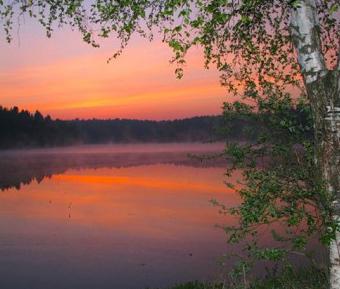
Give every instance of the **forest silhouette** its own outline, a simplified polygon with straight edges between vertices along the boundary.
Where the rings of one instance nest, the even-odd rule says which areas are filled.
[[[62,120],[58,119],[54,120],[48,115],[44,116],[38,111],[32,113],[26,110],[21,110],[17,107],[9,108],[0,107],[0,149],[4,149],[38,147],[53,147],[86,144],[129,143],[164,142],[210,142],[224,140],[224,121],[222,116],[201,116],[176,120],[152,121],[151,120],[115,119],[100,120],[98,119],[82,120],[78,119],[72,120]],[[246,126],[255,127],[255,125],[251,125],[251,120],[239,117],[235,117],[231,120],[232,124],[232,128],[228,135],[238,139],[250,138],[241,129]]]

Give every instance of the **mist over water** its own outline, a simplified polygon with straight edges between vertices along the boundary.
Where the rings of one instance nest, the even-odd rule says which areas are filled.
[[[206,144],[193,143],[191,144],[180,144],[172,143],[170,144],[141,144],[109,145],[90,145],[84,146],[44,149],[14,150],[0,151],[0,190],[15,187],[19,189],[22,184],[27,184],[33,180],[40,181],[57,173],[62,173],[70,169],[79,169],[90,168],[94,169],[103,168],[115,168],[157,164],[170,164],[200,167],[225,167],[225,161],[220,158],[214,158],[202,161],[200,157],[207,155],[211,156],[222,151],[224,146],[222,143]]]

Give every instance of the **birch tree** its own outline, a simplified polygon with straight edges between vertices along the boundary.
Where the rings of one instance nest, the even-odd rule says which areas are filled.
[[[290,28],[293,42],[297,52],[298,60],[309,100],[313,110],[316,141],[316,161],[319,168],[327,189],[330,194],[335,196],[333,203],[334,209],[334,219],[338,221],[340,214],[340,104],[340,50],[338,50],[338,55],[337,64],[333,70],[327,68],[325,57],[322,50],[322,46],[317,8],[317,4],[315,0],[305,0],[300,2],[296,8],[292,10],[291,17]],[[331,288],[340,288],[340,233],[339,230],[330,245],[330,253],[331,271],[330,277]]]
[[[238,102],[234,107],[238,110],[257,111],[267,107],[282,106],[283,103],[290,103],[296,106],[297,95],[305,96],[311,108],[313,124],[314,146],[313,151],[315,170],[313,175],[316,179],[320,178],[322,184],[320,188],[315,185],[315,190],[319,190],[319,196],[313,196],[313,205],[318,207],[322,221],[314,230],[321,230],[330,244],[331,276],[331,289],[340,288],[339,225],[340,209],[339,158],[340,118],[340,40],[339,0],[288,0],[284,1],[272,0],[126,0],[122,1],[106,0],[89,1],[69,0],[44,1],[38,0],[0,0],[0,15],[6,40],[10,42],[12,38],[12,28],[23,15],[28,15],[45,26],[48,38],[57,26],[69,25],[80,31],[84,41],[94,46],[99,46],[101,38],[107,38],[113,35],[121,40],[120,47],[113,55],[113,59],[121,53],[134,33],[151,40],[155,34],[161,34],[164,40],[174,52],[171,60],[176,66],[175,70],[177,77],[182,78],[186,63],[186,55],[193,46],[202,47],[206,67],[215,66],[220,73],[221,84],[226,87],[226,94],[239,97],[244,103]],[[260,214],[268,213],[268,208],[262,208]],[[290,197],[285,200],[288,209]],[[293,215],[285,216],[287,220],[291,220]],[[297,179],[296,186],[300,186],[301,181]],[[294,130],[287,125],[288,132]],[[276,217],[277,211],[270,216]],[[331,214],[331,222],[327,214]],[[285,186],[285,191],[291,189]],[[257,216],[255,220],[262,219]]]

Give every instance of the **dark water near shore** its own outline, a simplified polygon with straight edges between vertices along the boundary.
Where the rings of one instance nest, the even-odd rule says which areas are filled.
[[[223,184],[226,163],[222,160],[203,161],[188,157],[188,153],[213,153],[223,150],[223,144],[202,145],[198,144],[168,144],[154,145],[120,145],[22,151],[8,151],[0,153],[0,289],[104,289],[108,288],[127,289],[165,287],[176,283],[193,280],[207,280],[217,278],[221,268],[217,263],[220,256],[229,251],[224,233],[214,224],[233,224],[230,217],[218,215],[218,210],[210,205],[209,201],[213,198],[222,201],[229,207],[238,203],[239,197]]]

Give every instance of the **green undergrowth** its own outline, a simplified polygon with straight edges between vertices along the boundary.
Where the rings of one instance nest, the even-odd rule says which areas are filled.
[[[167,289],[328,289],[328,273],[322,270],[312,267],[305,269],[295,270],[290,268],[286,269],[278,275],[266,277],[265,279],[261,280],[254,281],[246,286],[244,284],[232,285],[228,285],[220,283],[210,283],[192,282],[181,284],[176,285],[172,287],[168,287]]]

